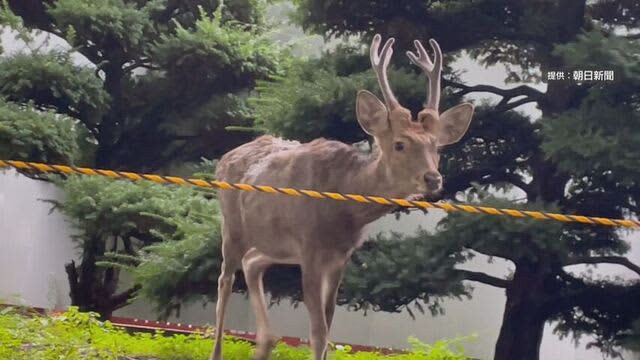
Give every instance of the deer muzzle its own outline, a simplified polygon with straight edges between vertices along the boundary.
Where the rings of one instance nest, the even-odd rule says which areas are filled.
[[[439,191],[442,186],[442,177],[439,173],[430,171],[430,172],[425,173],[423,177],[428,191],[431,192],[435,192]]]

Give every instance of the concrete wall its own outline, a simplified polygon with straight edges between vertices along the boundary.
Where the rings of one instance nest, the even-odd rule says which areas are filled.
[[[31,180],[9,171],[0,172],[0,300],[40,307],[59,308],[69,305],[68,287],[63,265],[76,257],[76,250],[70,238],[72,231],[70,226],[58,212],[49,214],[50,205],[40,199],[60,198],[61,193],[50,184]],[[407,314],[370,313],[366,316],[358,312],[350,312],[343,308],[337,310],[331,336],[332,340],[378,346],[405,347],[408,336],[414,336],[428,343],[439,339],[478,334],[478,339],[466,345],[471,356],[490,360],[498,333],[505,298],[502,290],[483,285],[476,285],[473,299],[469,301],[449,301],[445,303],[446,315],[437,317],[419,316],[414,320]],[[542,344],[542,360],[599,360],[603,358],[597,350],[586,350],[583,345],[575,347],[570,340],[559,340],[552,332],[552,326],[548,324]],[[307,337],[308,321],[304,305],[296,309],[284,303],[269,310],[273,326],[280,335]],[[390,215],[369,226],[369,233],[391,230],[412,232],[419,226],[432,227],[442,214],[435,212],[427,216],[415,213],[397,220]],[[233,294],[226,323],[228,328],[255,331],[255,321],[248,302],[243,296]],[[184,309],[180,317],[170,321],[197,324],[214,323],[214,304],[194,304]],[[498,261],[490,264],[480,256],[464,268],[486,271],[496,275],[503,275],[509,271],[510,263]],[[117,315],[149,319],[156,319],[148,303],[137,302],[117,312]],[[640,264],[640,233],[630,233],[629,240],[633,246],[631,259]],[[600,266],[596,272],[603,274],[630,276],[634,275],[616,266]]]
[[[76,257],[75,247],[70,238],[71,230],[68,223],[57,213],[49,214],[51,205],[41,200],[60,198],[60,192],[51,184],[45,182],[30,180],[11,171],[0,171],[0,301],[15,303],[23,303],[32,306],[50,308],[63,307],[69,304],[69,290],[64,265]]]

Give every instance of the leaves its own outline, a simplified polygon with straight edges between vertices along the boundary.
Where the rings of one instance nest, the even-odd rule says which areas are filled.
[[[0,59],[0,95],[14,102],[26,103],[31,101],[41,109],[50,109],[62,114],[79,119],[89,129],[94,130],[100,121],[99,116],[109,108],[109,96],[105,91],[101,80],[94,75],[94,71],[87,67],[78,66],[74,64],[70,54],[66,52],[53,51],[48,53],[26,54],[20,53]]]
[[[68,163],[72,164],[79,158],[78,131],[73,119],[56,114],[51,111],[38,111],[31,105],[22,106],[9,102],[0,100],[0,159],[8,159],[52,163]]]
[[[604,85],[598,84],[587,87],[588,94],[576,108],[545,120],[543,148],[548,156],[556,161],[565,171],[580,175],[587,175],[595,171],[601,174],[612,173],[627,186],[634,185],[640,173],[640,154],[637,150],[640,144],[640,132],[636,131],[640,120],[640,99],[637,95],[640,90],[640,46],[637,42],[615,37],[605,38],[600,32],[594,31],[580,36],[577,41],[557,48],[556,52],[565,59],[570,66],[586,69],[607,70],[614,71],[615,81]],[[574,137],[576,141],[566,142],[568,136]]]
[[[435,235],[422,230],[412,235],[402,235],[397,233],[379,234],[368,242],[354,254],[354,258],[348,267],[339,295],[338,302],[356,309],[392,312],[398,312],[404,310],[410,311],[410,306],[414,306],[422,313],[422,304],[426,304],[433,315],[441,312],[440,304],[444,298],[461,298],[468,295],[468,288],[457,282],[450,280],[457,277],[453,266],[463,259],[455,256],[449,256],[442,244],[435,242]]]
[[[193,80],[192,86],[206,80],[206,84],[210,85],[209,91],[221,93],[220,83],[239,90],[250,87],[256,79],[266,79],[277,71],[278,52],[276,47],[257,31],[246,27],[242,28],[231,23],[219,24],[216,20],[201,11],[201,18],[197,20],[193,31],[178,24],[175,34],[166,34],[162,35],[152,52],[153,59],[158,65],[167,70],[167,76],[176,80],[187,81]]]
[[[89,0],[58,0],[49,8],[48,12],[57,26],[68,31],[72,29],[75,43],[90,45],[103,49],[108,49],[113,53],[105,54],[107,57],[120,54],[128,60],[134,59],[145,53],[149,45],[148,38],[155,35],[154,23],[150,20],[154,14],[164,8],[163,1],[154,0],[146,2],[141,6],[132,1],[118,0],[108,0],[97,3]]]
[[[324,58],[307,62],[299,61],[292,63],[287,72],[287,76],[277,78],[272,81],[261,81],[256,88],[257,94],[250,101],[255,111],[255,126],[286,138],[307,141],[320,137],[324,137],[352,143],[366,139],[366,134],[361,130],[355,117],[355,98],[358,90],[365,88],[379,94],[377,82],[374,74],[360,64],[361,52],[356,49],[343,49],[337,54],[327,54]],[[419,109],[424,99],[424,77],[401,69],[389,69],[389,76],[394,92],[404,105],[412,109]],[[340,75],[345,71],[349,75]]]
[[[64,200],[52,201],[58,210],[68,216],[76,230],[75,239],[82,250],[82,263],[79,267],[78,289],[92,289],[81,298],[73,298],[80,306],[91,309],[98,308],[102,311],[111,311],[124,304],[116,302],[111,303],[110,297],[116,298],[115,288],[109,281],[118,281],[117,269],[124,268],[135,272],[138,265],[142,268],[140,277],[133,279],[135,283],[146,284],[141,293],[158,295],[156,289],[176,286],[176,282],[168,281],[173,274],[176,281],[183,280],[176,275],[191,276],[200,276],[196,271],[198,264],[191,261],[193,257],[210,256],[206,261],[208,269],[218,266],[219,255],[203,251],[201,247],[219,243],[219,230],[217,201],[211,192],[189,187],[165,186],[149,182],[132,182],[95,177],[72,176],[59,182],[65,194]],[[142,248],[148,247],[144,254],[154,253],[154,248],[149,245],[167,241],[176,256],[174,260],[165,257],[160,267],[153,267],[153,262],[158,256],[138,257]],[[188,246],[195,241],[201,246],[189,251]],[[182,261],[187,261],[188,266],[183,266]]]

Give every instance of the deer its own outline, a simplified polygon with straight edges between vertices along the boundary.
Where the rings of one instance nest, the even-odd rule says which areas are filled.
[[[401,106],[391,90],[387,75],[387,68],[393,53],[394,38],[389,38],[380,51],[382,37],[376,33],[370,47],[370,61],[385,103],[368,90],[359,90],[356,97],[356,118],[363,131],[373,138],[373,150],[364,152],[349,144],[322,138],[305,143],[286,140],[270,135],[263,135],[224,154],[218,162],[215,173],[217,179],[231,182],[322,191],[372,195],[396,198],[411,198],[437,195],[442,191],[443,179],[438,169],[441,148],[459,141],[468,130],[475,109],[471,103],[462,103],[439,114],[442,53],[437,41],[431,39],[430,44],[434,53],[433,62],[420,41],[414,40],[416,52],[406,51],[409,60],[421,69],[427,80],[427,98],[415,119],[407,108]],[[225,310],[232,290],[236,272],[242,270],[251,306],[256,316],[256,345],[254,360],[267,360],[278,339],[272,332],[269,323],[263,281],[264,272],[273,264],[298,264],[301,270],[303,301],[309,316],[309,344],[314,360],[326,360],[329,334],[334,314],[338,292],[348,260],[364,240],[363,230],[365,226],[390,212],[391,206],[342,202],[250,192],[221,190],[218,197],[221,211],[222,263],[218,283],[215,342],[210,360],[221,360]]]

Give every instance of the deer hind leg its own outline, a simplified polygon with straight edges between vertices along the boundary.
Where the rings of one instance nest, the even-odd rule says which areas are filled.
[[[263,277],[265,271],[274,261],[254,248],[251,248],[242,259],[242,266],[252,306],[254,310],[256,318],[256,345],[255,360],[267,360],[277,340],[272,334],[270,329],[264,292]]]
[[[224,325],[224,319],[226,307],[230,296],[235,278],[235,272],[240,268],[240,264],[242,253],[233,246],[236,244],[230,241],[223,227],[223,246],[222,250],[223,260],[221,268],[221,273],[218,279],[218,298],[216,304],[216,320],[215,343],[214,350],[209,360],[222,360],[222,349]]]

